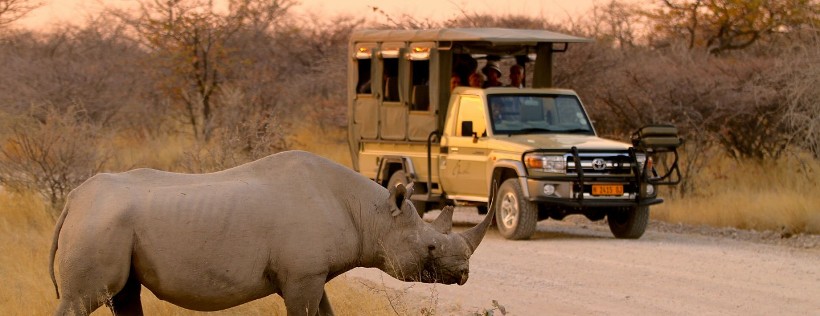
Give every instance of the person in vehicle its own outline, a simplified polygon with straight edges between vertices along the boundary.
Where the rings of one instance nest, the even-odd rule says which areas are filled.
[[[469,77],[469,85],[472,87],[481,88],[485,87],[483,86],[484,82],[484,79],[482,75],[476,72],[473,72]]]
[[[523,88],[523,67],[519,65],[515,64],[510,67],[510,74],[509,72],[510,83],[507,87]]]
[[[451,76],[450,81],[450,91],[452,92],[456,87],[461,86],[462,86],[461,79],[461,78],[457,73],[453,73]]]
[[[482,87],[484,88],[495,87],[500,87],[504,85],[500,81],[502,74],[496,62],[492,61],[488,61],[486,65],[482,70],[482,72],[487,78]]]

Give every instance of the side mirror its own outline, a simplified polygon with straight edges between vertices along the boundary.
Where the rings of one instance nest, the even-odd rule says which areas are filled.
[[[465,137],[469,137],[474,135],[473,128],[473,122],[471,121],[463,121],[461,124],[461,131],[460,136]]]

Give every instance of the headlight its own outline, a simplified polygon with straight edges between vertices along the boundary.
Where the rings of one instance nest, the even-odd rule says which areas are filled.
[[[643,170],[643,168],[647,158],[646,155],[642,154],[637,154],[636,157],[637,163],[638,161],[638,166],[640,170]]]
[[[532,154],[529,155],[525,156],[525,163],[528,168],[533,169],[537,169],[540,171],[550,173],[557,173],[566,174],[566,162],[563,156],[550,155]]]
[[[638,166],[640,170],[644,170],[644,165],[647,164],[646,169],[649,173],[652,170],[653,166],[653,162],[651,157],[647,158],[648,157],[644,154],[637,154],[636,157],[637,163],[638,161]]]

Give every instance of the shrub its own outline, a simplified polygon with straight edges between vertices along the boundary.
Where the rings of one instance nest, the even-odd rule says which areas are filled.
[[[19,118],[12,125],[7,138],[0,149],[0,183],[7,189],[19,192],[31,190],[42,196],[54,211],[58,210],[63,204],[68,193],[81,183],[101,170],[109,157],[109,153],[101,144],[100,128],[90,120],[86,112],[78,106],[72,106],[62,112],[52,107],[35,109]]]

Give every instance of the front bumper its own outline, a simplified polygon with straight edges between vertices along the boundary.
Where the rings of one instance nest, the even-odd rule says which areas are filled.
[[[576,181],[568,180],[566,181],[554,180],[526,179],[526,187],[528,194],[528,199],[533,202],[544,202],[566,206],[577,207],[612,207],[645,206],[659,204],[664,200],[654,195],[638,194],[638,192],[646,192],[646,185],[652,184],[645,184],[639,189],[635,183],[622,182],[625,188],[623,196],[595,196],[589,193],[587,189],[581,190],[581,185]],[[551,185],[554,189],[553,194],[546,194],[544,188],[547,185]],[[587,187],[598,182],[589,182],[584,184]],[[599,182],[602,184],[615,184],[612,182]]]
[[[564,153],[568,160],[568,165],[574,166],[573,171],[574,175],[560,176],[549,176],[539,175],[535,177],[525,176],[521,180],[527,191],[529,200],[535,202],[545,202],[573,207],[616,207],[645,206],[663,203],[663,200],[657,197],[657,191],[647,176],[647,170],[639,167],[636,150],[632,147],[625,153],[617,151],[606,153],[602,151],[581,151],[576,147],[572,147],[567,154],[562,150],[540,149],[524,152],[521,157],[521,162],[525,161],[527,154],[535,152]],[[607,154],[611,157],[626,156],[626,161],[614,161],[606,164],[607,166],[611,163],[617,167],[609,174],[593,172],[585,177],[584,164],[582,160],[582,155],[588,158]],[[592,189],[595,184],[623,185],[623,196],[598,196],[592,195]],[[593,171],[603,171],[609,167],[604,167]],[[550,186],[550,190],[546,190],[546,186]],[[593,161],[589,166],[594,167]],[[621,170],[625,167],[628,171]]]

